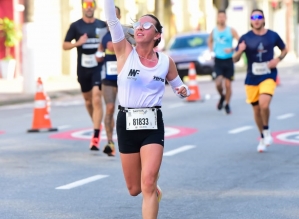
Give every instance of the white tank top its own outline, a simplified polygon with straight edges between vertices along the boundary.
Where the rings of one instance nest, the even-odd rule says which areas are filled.
[[[165,88],[165,84],[166,76],[169,70],[169,57],[164,54],[159,52],[159,59],[157,64],[153,67],[147,67],[142,64],[136,51],[135,48],[133,48],[125,63],[123,68],[118,76],[118,96],[119,102],[122,107],[141,108],[148,107],[161,106],[162,102],[162,98],[164,94]]]

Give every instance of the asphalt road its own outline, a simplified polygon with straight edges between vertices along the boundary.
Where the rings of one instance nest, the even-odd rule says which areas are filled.
[[[232,115],[225,115],[223,111],[216,110],[216,105],[219,98],[211,81],[199,82],[201,101],[187,102],[176,97],[167,86],[163,104],[163,110],[166,133],[165,149],[159,182],[158,182],[163,191],[163,198],[160,204],[159,219],[265,219],[292,219],[299,218],[299,104],[299,80],[298,69],[284,68],[280,73],[281,84],[277,89],[271,105],[270,129],[275,137],[275,142],[266,153],[261,154],[256,151],[259,135],[254,123],[251,106],[245,103],[245,94],[243,84],[244,75],[239,74],[233,84]],[[118,152],[116,157],[108,157],[101,152],[92,152],[88,150],[91,131],[91,122],[85,110],[81,96],[76,96],[52,101],[51,114],[52,126],[58,128],[59,132],[27,133],[31,126],[33,111],[33,103],[0,107],[0,219],[96,219],[134,219],[141,218],[141,196],[131,198],[126,189]],[[105,146],[105,134],[102,133],[101,147]]]

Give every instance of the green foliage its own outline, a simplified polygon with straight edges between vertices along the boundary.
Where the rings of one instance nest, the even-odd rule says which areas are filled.
[[[4,59],[8,59],[12,58],[9,53],[9,49],[7,48],[13,47],[20,41],[22,37],[22,33],[20,29],[15,23],[14,21],[6,17],[5,16],[2,20],[0,17],[0,37],[3,37],[4,39],[4,45],[8,54],[6,54],[6,58]]]

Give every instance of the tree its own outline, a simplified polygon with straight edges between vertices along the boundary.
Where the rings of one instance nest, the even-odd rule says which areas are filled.
[[[229,4],[229,0],[213,0],[213,3],[218,10],[226,10]]]
[[[21,39],[22,35],[21,31],[17,26],[14,21],[6,17],[2,18],[4,19],[0,19],[0,37],[3,37],[4,39],[5,53],[5,59],[10,59],[14,58],[12,57],[10,52],[10,48],[15,46]]]

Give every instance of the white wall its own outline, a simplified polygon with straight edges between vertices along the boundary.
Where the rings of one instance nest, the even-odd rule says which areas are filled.
[[[46,78],[55,75],[61,75],[61,28],[60,5],[60,0],[53,0],[49,1],[39,0],[35,0],[34,9],[34,13],[35,35],[34,39],[35,49],[36,56],[35,57],[34,63],[37,70],[37,74]]]

